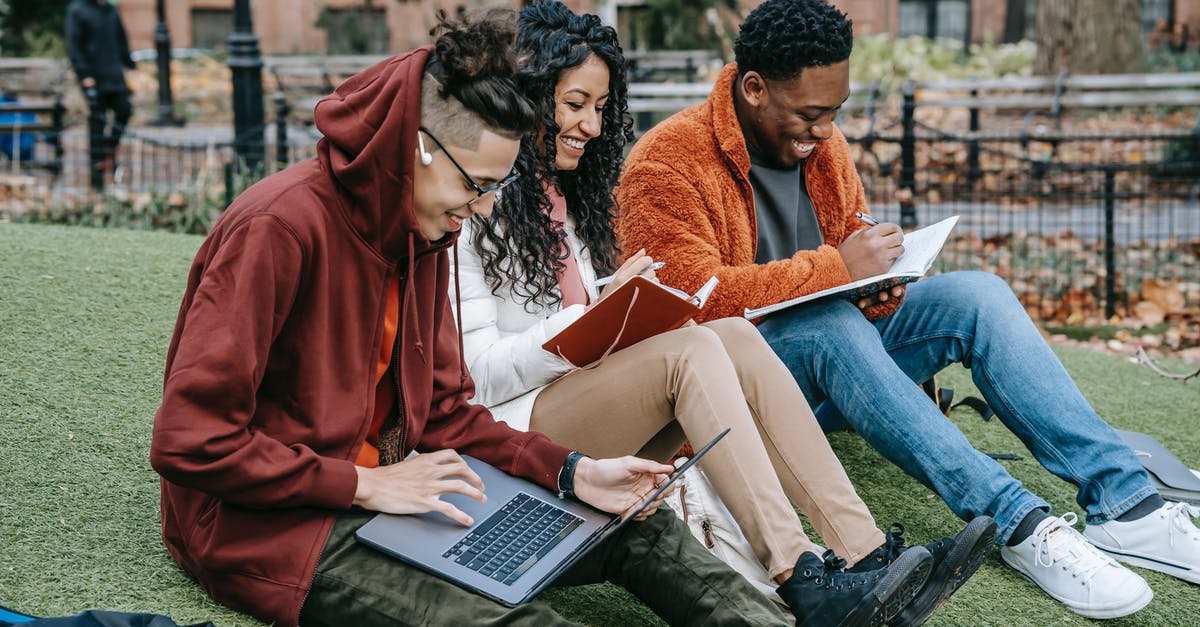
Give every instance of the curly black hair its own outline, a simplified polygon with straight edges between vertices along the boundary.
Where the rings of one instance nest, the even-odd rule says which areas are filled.
[[[515,49],[520,65],[516,80],[541,111],[540,131],[523,136],[516,166],[522,177],[503,191],[490,218],[476,217],[472,243],[481,258],[485,275],[494,295],[507,286],[529,311],[536,302],[549,306],[562,302],[557,277],[564,264],[559,257],[563,243],[549,215],[551,204],[542,182],[553,181],[566,199],[568,215],[575,220],[577,234],[590,253],[593,268],[602,275],[615,270],[620,253],[613,228],[616,206],[614,195],[625,145],[633,140],[632,119],[628,112],[625,62],[616,31],[591,14],[576,15],[559,1],[537,3],[520,11]],[[608,67],[610,93],[602,112],[602,130],[600,136],[588,142],[585,153],[574,171],[559,171],[556,167],[556,138],[560,130],[554,119],[554,93],[561,75],[595,56]]]
[[[853,43],[853,29],[851,20],[837,8],[822,0],[767,0],[752,11],[742,24],[734,48],[739,77],[752,70],[769,80],[790,80],[800,75],[804,69],[812,67],[826,67],[849,59]]]

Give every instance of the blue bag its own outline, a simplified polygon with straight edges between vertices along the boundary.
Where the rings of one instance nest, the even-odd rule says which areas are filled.
[[[176,623],[166,616],[154,614],[141,614],[95,610],[88,610],[72,616],[51,618],[37,618],[0,607],[0,627],[9,627],[15,625],[22,627],[179,627]],[[187,626],[185,627],[214,627],[210,621]]]
[[[36,138],[35,134],[31,132],[21,132],[19,136],[9,133],[0,133],[0,152],[7,156],[9,160],[13,160],[19,151],[19,157],[22,162],[33,160],[33,151]],[[37,123],[37,115],[30,112],[0,112],[0,124],[7,125],[18,123],[22,125]],[[14,103],[19,102],[10,96],[0,95],[0,103]]]

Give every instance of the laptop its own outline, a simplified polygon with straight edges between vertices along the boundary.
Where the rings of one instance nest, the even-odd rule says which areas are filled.
[[[511,608],[531,599],[594,547],[619,529],[661,494],[729,432],[728,427],[677,469],[648,498],[622,515],[609,514],[572,499],[559,499],[555,493],[529,481],[509,475],[471,456],[462,456],[470,468],[480,475],[486,489],[487,503],[480,503],[464,495],[448,494],[441,497],[471,516],[477,522],[469,528],[437,512],[406,515],[379,514],[356,531],[356,538],[367,545]]]

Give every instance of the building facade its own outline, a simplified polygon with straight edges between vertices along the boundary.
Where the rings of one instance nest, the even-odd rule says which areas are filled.
[[[251,0],[255,31],[264,54],[382,54],[406,50],[428,42],[435,10],[495,6],[519,8],[524,0]],[[1033,36],[1035,0],[830,0],[852,17],[858,35],[889,33],[899,36],[917,35],[957,39],[970,42],[1011,41]],[[167,20],[174,48],[221,49],[232,28],[233,0],[165,0]],[[1143,0],[1143,29],[1148,33],[1161,22],[1169,26],[1185,24],[1192,33],[1200,33],[1200,0]],[[156,17],[155,0],[122,0],[119,6],[134,49],[152,48]],[[608,21],[618,24],[644,10],[645,0],[565,0],[574,10],[599,12]],[[758,5],[763,0],[737,0],[744,12]]]
[[[516,8],[522,4],[517,0],[250,0],[255,32],[263,54],[383,54],[411,49],[430,41],[429,30],[434,24],[434,12],[439,9],[453,11],[459,7],[506,6]],[[222,49],[232,29],[234,0],[165,0],[166,19],[173,48]],[[157,17],[155,0],[122,0],[119,6],[133,49],[153,48]],[[590,1],[566,2],[577,10],[590,10]]]

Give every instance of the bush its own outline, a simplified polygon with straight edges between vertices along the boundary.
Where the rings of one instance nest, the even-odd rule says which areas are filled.
[[[895,89],[905,80],[933,81],[957,78],[994,78],[1017,75],[1031,75],[1036,49],[1032,41],[998,45],[990,43],[965,45],[961,41],[945,39],[933,40],[921,37],[895,38],[888,34],[859,36],[856,40],[851,60],[851,80],[863,82],[881,80],[886,88]]]
[[[1200,71],[1200,49],[1179,53],[1164,51],[1155,51],[1148,54],[1149,73],[1188,72],[1195,72]]]
[[[119,190],[110,194],[61,198],[56,199],[10,217],[15,222],[40,223],[147,230],[162,230],[179,233],[206,234],[224,209],[224,197],[221,193],[149,192],[132,193]]]

